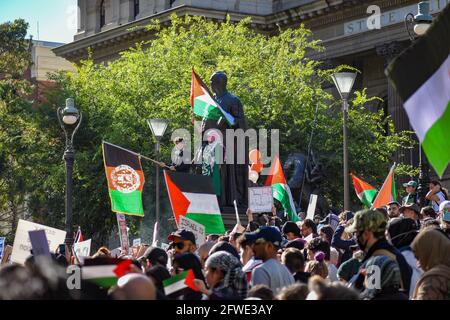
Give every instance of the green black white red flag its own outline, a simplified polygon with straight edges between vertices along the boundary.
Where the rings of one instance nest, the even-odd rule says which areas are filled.
[[[418,137],[426,156],[438,175],[442,177],[444,172],[450,161],[450,4],[446,7],[435,20],[426,33],[401,54],[395,58],[385,71],[387,75],[391,80],[397,92],[403,100],[405,110],[408,115],[411,124]]]
[[[351,175],[352,179],[356,193],[361,202],[368,208],[370,208],[371,207],[376,195],[378,191],[372,186],[368,183],[363,180],[352,174]]]
[[[109,194],[111,199],[111,203],[112,211],[130,215],[144,216],[142,201],[142,194],[143,186],[145,181],[140,160],[140,155],[118,146],[103,141],[103,151],[105,170],[108,183]]]

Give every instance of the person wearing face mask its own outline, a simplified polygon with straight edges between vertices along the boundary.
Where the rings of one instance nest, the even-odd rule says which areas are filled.
[[[347,227],[344,231],[354,235],[361,250],[366,253],[363,260],[358,274],[349,281],[351,286],[362,291],[365,289],[364,283],[366,264],[369,259],[374,256],[386,256],[397,263],[400,269],[401,277],[401,288],[407,293],[409,293],[411,281],[412,271],[406,260],[402,254],[386,240],[385,233],[387,226],[387,221],[383,213],[376,210],[363,210],[355,213],[353,224]]]
[[[183,160],[183,154],[184,142],[183,138],[179,137],[175,137],[174,142],[175,146],[175,150],[172,152],[172,156],[171,163],[167,165],[163,162],[158,162],[158,164],[162,167],[167,167],[172,171],[182,172],[189,173],[191,167],[191,163],[185,163]]]

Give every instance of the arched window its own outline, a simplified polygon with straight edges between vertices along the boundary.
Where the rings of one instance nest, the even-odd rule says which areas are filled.
[[[134,18],[135,18],[139,15],[140,9],[140,1],[138,0],[134,0]]]
[[[106,23],[106,13],[105,0],[102,0],[100,3],[100,28],[102,28]]]

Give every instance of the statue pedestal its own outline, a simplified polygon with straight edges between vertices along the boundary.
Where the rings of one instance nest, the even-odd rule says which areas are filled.
[[[222,217],[225,227],[226,230],[232,230],[236,224],[236,218],[235,209],[234,207],[226,206],[222,206],[221,208],[220,206]],[[245,227],[247,226],[248,222],[248,221],[246,213],[246,208],[239,208],[238,206],[238,211],[241,224]]]

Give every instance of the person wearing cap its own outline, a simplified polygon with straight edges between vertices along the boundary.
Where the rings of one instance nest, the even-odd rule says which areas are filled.
[[[412,297],[415,286],[423,271],[417,264],[417,260],[414,255],[412,251],[411,244],[417,235],[418,231],[416,227],[416,223],[412,219],[401,217],[399,218],[395,218],[390,220],[388,226],[386,235],[391,244],[400,251],[405,258],[412,270],[411,285],[409,295],[411,299]]]
[[[412,204],[407,204],[401,207],[400,208],[399,210],[403,217],[408,218],[409,218],[415,221],[417,230],[418,229],[420,229],[420,217],[421,217],[420,213],[420,209],[418,205],[414,203]]]
[[[267,285],[272,291],[276,293],[284,287],[292,284],[295,282],[294,278],[288,269],[277,260],[277,250],[281,247],[282,239],[281,233],[274,227],[269,226],[265,226],[252,233],[245,233],[245,240],[252,244],[252,249],[256,259],[260,259],[264,262],[253,269],[251,277],[251,286],[259,285],[260,284]]]
[[[445,232],[448,237],[450,237],[450,201],[446,200],[441,203],[439,209],[439,214],[441,218],[441,229]]]
[[[437,212],[439,211],[439,206],[443,201],[447,200],[446,194],[444,194],[443,189],[439,181],[434,180],[430,182],[429,187],[429,191],[426,195],[426,199],[431,201],[431,204],[434,210]]]
[[[385,235],[387,226],[387,222],[383,214],[377,210],[372,210],[368,209],[366,210],[358,211],[354,217],[353,223],[345,229],[346,232],[354,235],[360,248],[365,254],[359,273],[350,280],[351,285],[360,290],[364,290],[364,271],[366,267],[366,262],[373,256],[378,256],[382,255],[394,260],[398,263],[400,270],[402,282],[402,288],[405,292],[409,293],[411,281],[412,271],[404,256],[386,240]]]
[[[195,236],[192,232],[185,229],[179,229],[169,235],[167,240],[172,241],[170,245],[174,250],[174,254],[189,253],[193,253],[197,250]]]
[[[391,219],[396,218],[400,216],[400,214],[399,210],[401,206],[397,201],[390,201],[386,206],[386,207],[388,214],[389,219]]]
[[[144,267],[146,271],[150,269],[151,267],[156,266],[161,266],[165,268],[167,267],[168,257],[167,253],[163,249],[156,247],[148,247],[142,256],[137,259],[139,260]]]
[[[416,181],[412,180],[407,183],[404,183],[403,186],[405,189],[407,193],[407,195],[406,196],[402,198],[402,205],[408,204],[412,204],[417,203],[418,199],[417,192],[416,193],[417,187],[418,185]]]
[[[183,160],[183,155],[184,141],[182,137],[175,137],[173,140],[175,147],[174,146],[174,151],[172,152],[171,163],[166,165],[164,162],[158,162],[158,164],[162,167],[169,167],[170,170],[180,172],[184,172],[188,173],[189,172],[191,167],[191,163],[185,163]]]

